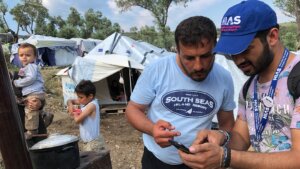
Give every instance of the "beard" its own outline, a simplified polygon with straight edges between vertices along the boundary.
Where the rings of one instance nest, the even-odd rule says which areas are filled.
[[[205,80],[212,69],[214,64],[215,56],[213,56],[213,58],[208,69],[204,69],[199,71],[191,71],[189,72],[187,68],[184,65],[181,60],[182,59],[179,59],[180,63],[181,64],[183,69],[186,74],[187,75],[193,80],[197,82],[200,82]],[[199,77],[199,74],[203,76]]]
[[[274,58],[274,54],[269,48],[267,42],[266,44],[265,42],[263,51],[256,62],[256,63],[249,62],[252,66],[254,70],[253,71],[245,72],[244,73],[245,75],[250,76],[258,74],[264,71],[272,62]]]

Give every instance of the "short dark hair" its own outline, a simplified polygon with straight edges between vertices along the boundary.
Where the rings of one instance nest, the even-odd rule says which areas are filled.
[[[263,30],[259,31],[256,33],[255,38],[259,38],[260,40],[263,44],[267,43],[267,36],[270,30],[274,28],[280,29],[279,28],[279,24],[276,25],[270,28]]]
[[[96,93],[96,88],[94,84],[89,80],[81,80],[77,85],[75,88],[75,92],[78,93],[84,94],[86,96],[90,96],[88,95],[93,94],[94,97]]]
[[[206,17],[202,16],[193,16],[182,21],[177,27],[175,31],[175,40],[177,48],[177,51],[179,51],[179,42],[184,45],[194,45],[203,44],[202,40],[206,38],[209,42],[213,41],[215,45],[216,44],[217,36],[217,32],[216,27],[213,21]]]
[[[22,48],[31,48],[33,50],[35,58],[36,56],[37,58],[37,48],[33,45],[29,43],[21,43],[18,48],[18,53],[19,51],[19,49]]]

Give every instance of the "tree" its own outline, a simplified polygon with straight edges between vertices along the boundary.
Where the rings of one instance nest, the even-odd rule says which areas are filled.
[[[174,34],[169,30],[171,29],[167,29],[165,36],[167,38],[163,39],[162,32],[157,32],[154,26],[142,26],[139,31],[137,27],[132,27],[130,28],[130,32],[125,33],[127,37],[128,36],[132,38],[132,39],[144,41],[152,44],[159,47],[168,49],[170,50],[173,45],[174,47]]]
[[[43,23],[45,19],[49,17],[48,10],[48,9],[43,6],[41,0],[22,0],[23,2],[23,4],[18,4],[13,8],[10,11],[10,15],[11,13],[14,17],[12,18],[18,23],[17,30],[17,35],[20,27],[23,31],[25,31],[29,34],[34,34],[34,26],[38,20],[39,23],[41,23],[37,26],[39,26]],[[41,28],[36,28],[39,29],[43,29]]]
[[[151,13],[155,19],[155,23],[157,24],[159,31],[163,32],[162,33],[164,46],[166,47],[167,45],[167,37],[168,29],[170,29],[166,27],[166,25],[168,17],[168,11],[170,6],[172,2],[176,4],[181,3],[183,3],[185,6],[188,1],[192,1],[190,0],[115,0],[116,3],[118,7],[119,7],[123,10],[121,11],[126,11],[130,9],[130,8],[134,6],[138,6],[143,8],[151,12]]]
[[[1,32],[9,32],[13,35],[15,43],[18,39],[18,36],[16,32],[11,29],[8,24],[5,17],[7,12],[8,12],[8,7],[6,3],[5,3],[1,0],[0,1],[0,12],[2,16],[2,18],[0,18],[0,24]]]
[[[55,25],[59,26],[57,27],[60,28],[61,28],[65,26],[66,25],[66,21],[61,18],[63,17],[60,16],[56,16],[58,17],[53,17],[49,19],[52,20],[53,20]]]
[[[45,19],[41,16],[39,15],[36,20],[36,23],[34,31],[35,34],[40,34],[40,35],[48,33],[46,31],[46,23]]]
[[[297,28],[297,41],[300,42],[300,0],[275,0],[274,3],[274,4],[282,10],[283,10],[284,14],[291,17],[296,18]]]
[[[58,37],[60,37],[68,39],[76,37],[79,37],[79,30],[75,27],[74,27],[71,25],[68,24],[66,25],[60,29],[59,34],[58,32]]]
[[[51,18],[49,20],[51,21],[47,24],[46,29],[46,34],[44,35],[55,37],[57,36],[56,23],[55,19]]]
[[[75,26],[81,26],[82,24],[82,19],[79,12],[74,8],[72,7],[71,6],[70,11],[71,11],[67,18],[67,21],[66,21],[69,25],[77,27]]]
[[[99,24],[95,26],[95,31],[92,35],[93,38],[102,39],[103,39],[115,32],[120,32],[120,27],[118,23],[111,24],[113,23],[108,19],[105,17],[104,17],[99,20],[100,24]]]
[[[9,27],[5,18],[5,16],[8,10],[7,4],[5,3],[1,0],[0,3],[0,10],[2,17],[0,20],[1,26],[0,24],[1,28],[1,29],[6,30],[10,29],[9,28]]]
[[[84,23],[81,28],[81,37],[86,38],[91,37],[93,32],[98,29],[101,23],[101,21],[102,13],[98,11],[94,11],[93,9],[87,9],[89,10],[85,12],[84,17]]]
[[[297,31],[297,27],[296,23],[284,23],[280,24],[280,38],[283,43],[289,50],[293,51],[297,50],[297,35],[296,37]]]

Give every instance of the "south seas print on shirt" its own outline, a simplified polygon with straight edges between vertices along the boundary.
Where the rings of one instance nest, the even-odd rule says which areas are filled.
[[[202,92],[198,91],[182,90],[175,90],[177,91],[173,91],[169,92],[162,96],[162,100],[161,101],[162,105],[166,108],[171,112],[177,114],[181,116],[193,118],[199,118],[201,117],[210,115],[214,110],[216,106],[216,102],[214,98],[207,93]]]

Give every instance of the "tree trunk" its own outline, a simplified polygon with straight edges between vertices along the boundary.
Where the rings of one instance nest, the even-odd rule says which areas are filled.
[[[5,167],[7,169],[32,169],[32,166],[29,154],[27,150],[20,117],[12,87],[11,81],[9,77],[5,60],[1,45],[0,48],[0,95],[1,93],[0,102],[0,148]]]

